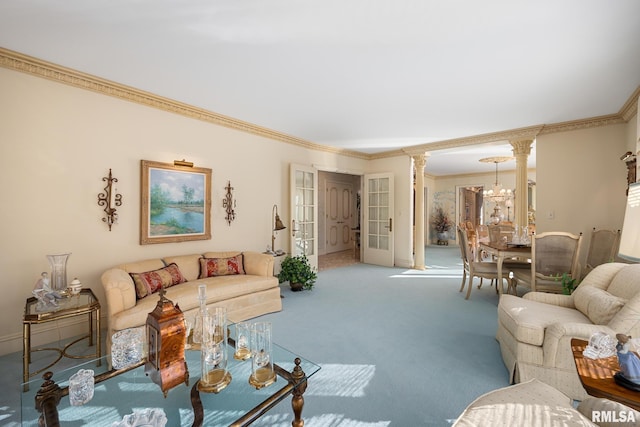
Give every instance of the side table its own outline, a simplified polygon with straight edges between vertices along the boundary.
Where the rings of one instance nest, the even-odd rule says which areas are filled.
[[[29,297],[26,301],[23,319],[23,391],[29,391],[28,379],[42,372],[54,365],[64,357],[75,359],[82,359],[93,358],[97,359],[96,366],[101,366],[101,341],[100,318],[100,304],[92,290],[87,288],[81,290],[79,294],[65,297],[57,300],[59,307],[53,307],[49,310],[38,310],[38,300],[34,297]],[[83,315],[88,315],[88,335],[83,336],[71,342],[62,348],[56,348],[52,347],[31,349],[31,325],[50,322]],[[31,353],[35,351],[46,351],[58,351],[58,357],[50,364],[34,372],[29,372],[29,366],[31,362]],[[80,356],[69,354],[68,349],[74,344],[88,337],[90,347],[94,345],[93,336],[95,331],[96,338],[94,354]]]
[[[619,371],[619,366],[617,358],[615,355],[608,358],[598,359],[591,359],[583,356],[583,351],[589,343],[584,340],[573,338],[571,341],[573,356],[580,380],[584,388],[590,396],[605,398],[619,402],[636,410],[640,410],[640,392],[631,390],[617,384],[613,376]]]
[[[279,255],[277,254],[273,254],[274,260],[274,276],[278,276],[281,270],[281,265],[283,260],[284,260],[288,254],[284,253]]]

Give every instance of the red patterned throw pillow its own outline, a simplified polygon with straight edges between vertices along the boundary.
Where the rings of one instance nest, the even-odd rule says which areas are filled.
[[[200,274],[199,278],[201,279],[214,276],[245,274],[243,266],[243,255],[240,254],[233,257],[225,258],[200,258]]]
[[[175,263],[172,263],[164,268],[152,271],[140,273],[129,273],[135,284],[137,298],[140,299],[159,291],[161,287],[167,288],[187,281],[184,277]]]

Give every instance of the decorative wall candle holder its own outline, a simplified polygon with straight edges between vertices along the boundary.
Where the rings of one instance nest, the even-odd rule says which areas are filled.
[[[276,381],[277,377],[274,369],[272,353],[271,326],[271,322],[256,322],[251,325],[251,342],[252,372],[248,382],[257,389],[260,389],[270,385]]]
[[[235,218],[235,212],[236,202],[233,198],[232,190],[235,189],[231,185],[229,180],[227,187],[225,187],[226,193],[225,197],[222,204],[226,211],[226,215],[225,219],[230,227],[231,223]]]
[[[211,309],[209,315],[204,317],[203,322],[203,333],[201,347],[201,354],[202,376],[197,385],[199,391],[213,393],[217,393],[226,388],[232,379],[231,375],[227,369],[227,332],[226,309],[221,307],[216,307]]]
[[[117,222],[116,206],[122,206],[122,194],[117,194],[113,184],[119,181],[113,177],[111,169],[110,168],[108,177],[103,177],[102,180],[107,182],[107,184],[104,188],[104,193],[98,193],[98,206],[104,206],[105,217],[102,218],[103,222],[106,222],[110,231],[113,224]]]

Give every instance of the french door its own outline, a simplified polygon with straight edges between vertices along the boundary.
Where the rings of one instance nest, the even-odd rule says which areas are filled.
[[[393,174],[389,173],[364,175],[364,224],[361,242],[363,249],[363,262],[371,264],[392,267],[394,263],[394,243],[393,234],[394,202],[393,191],[394,185]]]
[[[309,261],[310,265],[317,268],[318,264],[318,241],[317,206],[318,196],[317,191],[318,183],[317,170],[311,166],[307,166],[292,164],[290,168],[290,191],[291,233],[291,256],[306,255]]]

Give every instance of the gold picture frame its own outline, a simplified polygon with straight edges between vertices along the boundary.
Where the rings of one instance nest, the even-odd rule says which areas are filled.
[[[211,239],[211,169],[164,163],[145,160],[141,160],[141,209],[140,244],[170,243],[187,241]]]

